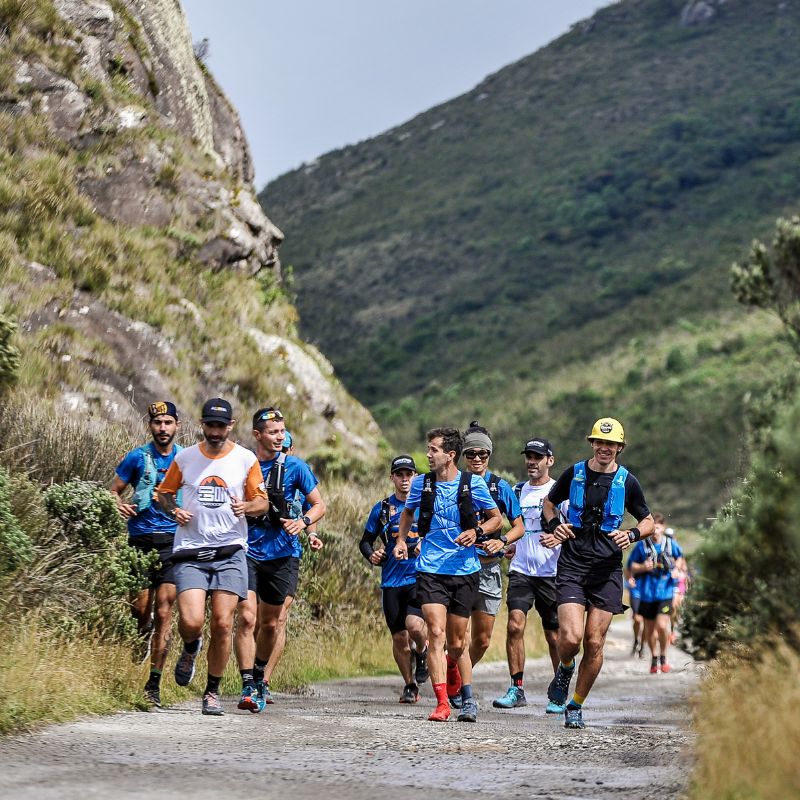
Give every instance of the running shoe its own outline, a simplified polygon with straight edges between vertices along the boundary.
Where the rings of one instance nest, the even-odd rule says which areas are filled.
[[[405,704],[413,704],[417,702],[419,698],[419,693],[417,685],[414,682],[405,686],[402,694],[399,699],[399,702]]]
[[[553,701],[549,701],[546,707],[546,714],[560,714],[564,713],[565,709],[565,704],[559,704]]]
[[[185,645],[175,665],[174,676],[175,682],[180,686],[187,686],[193,678],[195,673],[195,664],[197,656],[201,651],[203,642],[200,638],[197,650],[193,655],[185,650]]]
[[[448,695],[448,698],[450,706],[455,709],[460,709],[462,706],[462,698],[460,694],[451,695],[453,696]]]
[[[429,721],[445,722],[449,719],[451,712],[449,705],[443,703],[439,703],[433,713],[428,718]]]
[[[265,709],[265,702],[262,696],[260,697],[256,687],[252,685],[248,685],[243,688],[242,693],[237,708],[244,710],[248,710],[253,713],[259,713]]]
[[[504,696],[493,701],[493,707],[507,709],[526,706],[527,702],[523,688],[511,685]]]
[[[447,695],[451,698],[459,693],[462,685],[462,679],[456,662],[451,663],[448,661],[446,676],[447,690]]]
[[[651,665],[649,669],[650,674],[658,674],[658,665],[656,664],[651,664]]]
[[[673,631],[670,635],[669,640],[669,642],[671,645],[676,643],[678,636],[677,632]]]
[[[572,677],[575,671],[574,665],[570,670],[565,668],[560,663],[555,674],[547,689],[547,696],[549,700],[562,705],[566,704]]]
[[[637,653],[640,647],[638,640],[634,640],[631,651],[631,656],[635,656]]]
[[[473,723],[477,721],[478,709],[477,704],[473,698],[469,698],[463,702],[461,710],[457,718],[457,721],[462,722],[471,722]]]
[[[212,692],[208,692],[203,696],[202,703],[202,715],[220,716],[224,715],[224,710],[217,693]]]
[[[571,708],[567,706],[564,711],[565,715],[565,728],[574,729],[583,729],[586,727],[582,717],[582,708]]]
[[[270,704],[274,704],[274,699],[271,694],[268,681],[257,681],[256,687],[258,695],[263,701],[265,705]]]
[[[427,645],[421,653],[414,651],[413,655],[414,659],[414,663],[415,681],[417,685],[422,685],[429,679],[429,672],[427,664],[428,648]]]
[[[160,692],[160,685],[148,682],[144,688],[144,694],[146,699],[149,704],[154,706],[157,708],[161,708]]]
[[[673,668],[672,667],[669,663],[664,663],[660,665],[660,671],[663,673],[667,673],[671,672]]]

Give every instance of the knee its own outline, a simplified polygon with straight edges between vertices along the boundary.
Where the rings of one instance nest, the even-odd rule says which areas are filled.
[[[507,625],[507,638],[511,640],[518,640],[524,635],[525,623],[515,619],[510,618]]]
[[[595,656],[602,653],[605,640],[605,636],[596,636],[588,635],[584,641],[584,652],[589,656]]]
[[[577,653],[580,648],[581,642],[581,638],[578,631],[571,630],[564,628],[560,628],[558,634],[558,644],[559,650],[565,650],[573,654]]]
[[[439,645],[443,644],[445,636],[445,631],[444,627],[433,623],[428,623],[428,637],[431,642]]]
[[[248,609],[246,610],[240,610],[237,615],[236,630],[237,634],[242,635],[252,635],[256,624],[256,613]]]
[[[490,643],[490,636],[482,633],[480,634],[473,640],[472,644],[476,651],[481,655],[485,653],[489,647]]]
[[[461,636],[453,636],[447,640],[447,647],[448,653],[453,659],[457,659],[463,652],[465,643],[463,635]]]
[[[221,637],[230,636],[233,626],[232,614],[213,614],[210,621],[210,626],[212,635]]]
[[[395,648],[400,650],[409,649],[409,645],[408,636],[406,631],[401,631],[392,635],[393,644]]]

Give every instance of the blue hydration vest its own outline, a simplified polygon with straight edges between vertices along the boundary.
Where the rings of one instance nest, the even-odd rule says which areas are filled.
[[[149,443],[138,448],[142,455],[144,467],[143,473],[136,486],[130,503],[137,508],[137,513],[141,513],[153,505],[155,489],[160,482],[152,450],[153,444]],[[176,495],[176,502],[180,507],[181,501],[181,490]],[[183,449],[180,445],[174,444],[174,454]]]
[[[625,509],[625,482],[629,472],[625,467],[620,466],[610,486],[603,511],[603,519],[600,527],[602,531],[609,532],[618,529],[623,520]],[[582,515],[584,508],[584,504],[586,480],[586,462],[579,462],[573,466],[574,473],[570,488],[568,516],[569,523],[578,528],[582,527]]]

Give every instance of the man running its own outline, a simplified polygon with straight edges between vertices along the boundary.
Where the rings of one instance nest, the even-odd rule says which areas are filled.
[[[489,471],[489,463],[493,450],[493,444],[488,429],[473,421],[464,434],[464,457],[468,471],[483,478],[501,514],[505,515],[511,526],[507,534],[485,539],[482,543],[482,552],[478,553],[481,569],[479,575],[479,591],[470,616],[470,643],[468,653],[462,654],[461,659],[469,658],[473,667],[480,661],[490,644],[494,624],[502,599],[502,577],[500,563],[505,547],[521,539],[524,534],[523,520],[517,496],[508,482]],[[450,696],[451,705],[459,707],[460,695]],[[461,664],[460,660],[458,667],[460,673]]]
[[[560,705],[566,702],[572,676],[575,670],[575,658],[583,643],[583,651],[574,694],[565,708],[565,728],[584,728],[582,706],[602,667],[605,638],[614,614],[622,613],[622,549],[653,533],[653,521],[638,479],[616,460],[626,445],[622,424],[613,418],[602,418],[596,422],[587,438],[593,450],[593,456],[566,469],[553,486],[543,504],[543,528],[563,544],[557,566],[556,591],[559,624],[558,651],[560,662],[553,680],[548,687],[548,699]],[[626,510],[637,520],[637,526],[627,531],[620,528]],[[568,521],[562,522],[556,506],[569,500]]]
[[[623,577],[628,589],[629,599],[632,615],[632,632],[633,642],[631,652],[631,656],[644,657],[643,646],[644,648],[644,620],[640,613],[641,591],[639,583],[632,573],[630,567],[630,561],[629,559],[623,570]]]
[[[464,650],[467,624],[478,590],[480,565],[475,546],[478,536],[499,532],[502,519],[484,481],[477,476],[460,472],[456,466],[463,444],[458,429],[445,427],[430,430],[427,435],[427,458],[431,472],[414,478],[400,520],[394,557],[402,561],[408,559],[407,539],[414,522],[414,510],[419,509],[418,533],[423,538],[417,568],[417,595],[428,630],[429,644],[428,665],[438,706],[428,718],[432,721],[447,721],[451,713],[447,695],[445,646],[455,662]],[[470,662],[467,658],[462,674],[462,706],[458,721],[476,722],[478,709],[472,694]],[[487,520],[480,526],[476,514],[484,511]]]
[[[550,441],[541,437],[533,437],[524,444],[523,452],[528,480],[515,486],[524,520],[524,537],[516,544],[509,570],[507,597],[508,617],[506,647],[511,683],[505,695],[493,701],[493,707],[508,709],[527,705],[523,682],[525,659],[524,635],[529,611],[534,607],[539,615],[554,671],[559,663],[557,646],[559,625],[556,598],[556,569],[561,547],[553,535],[543,532],[541,516],[544,501],[555,482],[550,476],[550,470],[554,463],[554,454]],[[564,705],[551,700],[546,707],[546,713],[564,713]],[[561,503],[560,511],[566,513],[568,503]]]
[[[164,513],[155,501],[156,490],[181,447],[174,443],[180,424],[176,407],[170,401],[158,401],[148,405],[149,427],[152,441],[129,452],[119,464],[110,490],[115,496],[120,513],[127,521],[129,545],[146,553],[154,551],[158,553],[158,565],[149,573],[149,586],[138,594],[131,604],[133,616],[137,620],[139,635],[145,643],[149,638],[151,666],[149,678],[144,688],[145,697],[153,706],[160,707],[160,682],[170,643],[172,609],[176,599],[176,592],[172,566],[170,562],[176,526],[175,520]],[[123,502],[122,495],[129,485],[133,488],[133,495],[127,502]]]
[[[297,589],[300,558],[302,554],[301,534],[307,535],[310,548],[316,551],[323,547],[323,541],[308,530],[324,516],[326,508],[318,487],[318,482],[307,463],[298,457],[284,453],[285,421],[279,408],[265,407],[256,412],[253,418],[253,435],[256,441],[256,454],[269,499],[268,513],[262,517],[248,520],[248,561],[252,586],[254,579],[258,598],[258,626],[254,650],[239,653],[243,688],[239,706],[255,712],[274,701],[270,691],[269,681],[285,649],[287,620]],[[302,514],[302,505],[295,502],[298,492],[307,505],[307,511]]]
[[[651,655],[650,674],[667,673],[672,669],[666,657],[670,642],[673,595],[685,562],[681,548],[672,538],[665,535],[665,522],[662,514],[656,512],[653,516],[654,531],[651,539],[637,543],[629,556],[628,567],[640,586],[641,597],[639,611],[644,620],[644,638],[648,645]]]
[[[219,685],[230,654],[234,612],[240,600],[247,598],[248,576],[245,549],[247,545],[247,523],[244,515],[261,515],[267,510],[267,497],[257,459],[252,452],[228,440],[235,423],[230,403],[221,398],[213,398],[204,404],[201,419],[204,441],[178,452],[157,492],[162,509],[178,522],[172,557],[179,614],[179,632],[185,645],[174,669],[177,685],[188,686],[194,675],[196,658],[201,648],[207,596],[211,594],[210,643],[207,656],[208,672],[202,703],[202,714],[219,716],[225,713],[219,697]],[[176,497],[180,490],[182,494],[179,506]]]
[[[409,556],[406,561],[398,561],[393,554],[398,531],[398,525],[416,470],[415,463],[411,455],[401,454],[391,461],[390,478],[395,488],[393,493],[374,505],[367,520],[359,546],[360,552],[371,564],[382,568],[382,606],[386,622],[391,634],[393,655],[404,681],[404,687],[399,703],[416,703],[419,698],[419,685],[428,679],[427,661],[426,626],[415,596],[418,539],[416,525],[412,526],[407,544]],[[380,537],[381,544],[376,550],[375,543]],[[412,641],[415,646],[413,652],[411,646]]]

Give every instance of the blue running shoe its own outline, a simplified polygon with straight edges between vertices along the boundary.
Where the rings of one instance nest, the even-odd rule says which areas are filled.
[[[174,671],[174,678],[177,685],[182,686],[187,686],[193,678],[195,673],[195,663],[197,656],[201,651],[203,642],[201,637],[196,651],[193,655],[185,650],[185,645],[176,663]]]
[[[244,686],[237,708],[244,710],[248,710],[253,713],[259,713],[264,710],[266,704],[264,698],[259,696],[258,692],[255,686]]]
[[[274,699],[271,694],[270,690],[269,683],[265,681],[258,681],[256,684],[257,694],[260,699],[263,700],[264,704],[274,704]]]
[[[582,708],[572,708],[568,706],[564,710],[565,716],[565,728],[572,729],[584,729],[586,726],[582,718]]]
[[[560,663],[553,679],[549,685],[547,691],[547,698],[557,704],[566,705],[570,683],[575,670],[574,666],[570,669],[565,669]]]
[[[546,714],[563,714],[565,710],[565,704],[559,704],[553,701],[549,701],[546,708]]]
[[[523,688],[511,685],[504,696],[494,700],[492,705],[496,708],[511,709],[511,708],[527,706],[527,702]]]
[[[478,709],[477,702],[472,698],[463,701],[460,712],[457,718],[457,722],[471,722],[473,723],[477,721]]]
[[[451,707],[455,709],[460,709],[462,706],[462,698],[460,694],[461,693],[448,697],[449,702]]]

